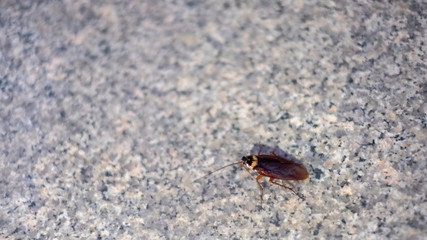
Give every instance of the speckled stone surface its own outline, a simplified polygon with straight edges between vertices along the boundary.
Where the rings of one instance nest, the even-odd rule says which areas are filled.
[[[290,1],[72,1],[28,1],[2,0],[0,7],[0,239],[333,239],[421,239],[427,236],[427,203],[426,50],[427,6],[425,1]],[[303,201],[290,192],[268,183],[268,178],[261,181],[265,188],[263,210],[260,209],[258,186],[245,170],[236,165],[194,183],[195,179],[218,167],[237,161],[258,142],[283,149],[302,161],[309,171],[309,181],[287,183],[307,198]]]

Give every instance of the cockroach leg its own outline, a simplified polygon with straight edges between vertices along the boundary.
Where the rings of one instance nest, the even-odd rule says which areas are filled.
[[[278,183],[273,181],[274,179],[275,178],[270,178],[270,179],[269,181],[274,184],[282,187],[292,191],[292,192],[302,199],[305,200],[305,198],[304,198],[299,194],[291,188]]]
[[[260,180],[263,176],[264,175],[259,175],[256,179],[256,181],[260,189],[261,195],[260,194],[261,200],[261,206],[262,208],[263,196],[263,189],[260,183],[259,182],[259,178]]]
[[[271,154],[270,155],[277,157],[277,156],[273,151],[269,153]]]

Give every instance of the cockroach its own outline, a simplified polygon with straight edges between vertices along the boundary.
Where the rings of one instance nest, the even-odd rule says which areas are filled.
[[[260,189],[261,206],[262,206],[263,196],[263,188],[259,181],[263,177],[270,177],[269,182],[291,191],[296,195],[303,200],[306,199],[303,197],[292,188],[276,182],[274,181],[275,179],[286,180],[304,180],[308,178],[308,173],[306,169],[303,164],[298,162],[290,155],[282,157],[277,155],[272,151],[268,154],[261,154],[261,146],[257,154],[243,156],[240,161],[224,166],[209,173],[202,177],[195,180],[196,181],[200,179],[208,176],[213,173],[233,165],[240,165],[244,168],[250,173],[250,169],[251,170],[255,171],[258,175],[255,179]]]

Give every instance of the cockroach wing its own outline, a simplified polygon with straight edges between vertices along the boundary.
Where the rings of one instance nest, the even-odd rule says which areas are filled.
[[[258,164],[252,169],[258,172],[258,173],[267,177],[270,177],[278,179],[287,180],[303,180],[308,178],[308,173],[306,169],[302,164],[291,161],[280,157],[267,155],[259,155],[258,158]]]

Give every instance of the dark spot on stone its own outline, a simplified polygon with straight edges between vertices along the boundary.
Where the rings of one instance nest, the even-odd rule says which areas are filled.
[[[340,184],[341,188],[347,185],[348,186],[351,184],[347,181],[344,181]]]
[[[103,193],[108,191],[108,187],[105,185],[103,186],[101,186],[103,187],[99,190]]]
[[[16,228],[10,235],[17,233],[20,231],[20,228]]]
[[[313,154],[313,157],[316,153],[316,150],[315,152],[316,146],[312,146],[311,145],[310,150]]]
[[[315,172],[315,177],[316,179],[320,179],[320,178],[323,173],[324,172],[320,169],[318,168],[314,168],[316,169],[313,169],[314,174]]]
[[[318,235],[319,231],[319,230],[322,226],[321,222],[320,224],[319,222],[316,226],[316,230],[312,233],[315,235]]]
[[[106,55],[110,53],[110,46],[106,46],[103,50],[103,53]]]

